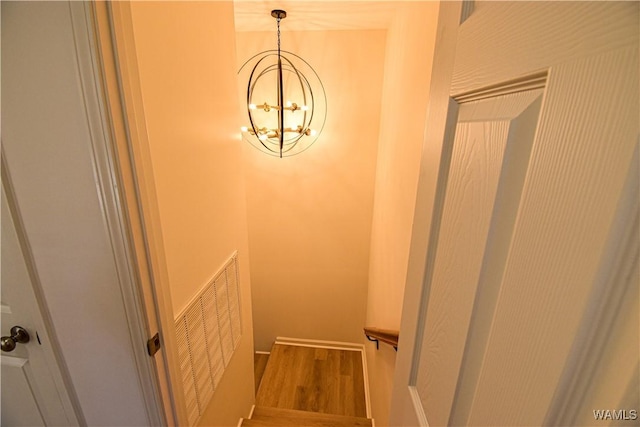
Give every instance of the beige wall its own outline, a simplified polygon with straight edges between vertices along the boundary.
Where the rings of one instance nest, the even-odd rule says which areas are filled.
[[[382,30],[287,32],[285,20],[282,25],[282,48],[299,54],[313,66],[323,82],[327,94],[328,114],[325,128],[316,143],[308,150],[294,157],[281,159],[263,154],[245,142],[245,163],[254,310],[255,345],[257,350],[269,350],[276,336],[360,342],[364,325],[369,263],[369,250],[382,83],[382,64],[384,60],[386,32]],[[237,33],[238,65],[259,51],[275,48],[275,32],[263,33]]]
[[[434,45],[438,8],[438,2],[402,2],[397,6],[396,15],[388,33],[386,55],[384,69],[383,102],[384,107],[381,119],[373,221],[371,233],[371,244],[366,322],[370,326],[399,330],[408,261],[410,241],[421,155]],[[388,421],[396,352],[387,345],[376,351],[374,344],[366,344],[373,414],[377,425],[387,425]]]
[[[236,94],[236,58],[234,38],[233,2],[133,2],[131,8],[143,100],[170,286],[174,315],[178,314],[219,269],[234,251],[238,250],[244,330],[242,339],[206,413],[200,421],[206,425],[235,425],[239,417],[247,415],[253,398],[253,378],[252,357],[253,349],[246,210],[240,146],[237,137],[239,125],[238,102]]]

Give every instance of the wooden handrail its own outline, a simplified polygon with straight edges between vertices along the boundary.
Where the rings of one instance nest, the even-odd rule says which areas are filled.
[[[390,345],[397,351],[399,335],[399,331],[382,329],[374,327],[364,327],[364,333],[368,340],[376,342],[376,348],[379,349],[379,342],[383,342]]]

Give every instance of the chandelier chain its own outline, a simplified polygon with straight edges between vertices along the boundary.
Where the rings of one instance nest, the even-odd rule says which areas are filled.
[[[278,52],[280,55],[280,49],[281,51],[280,44],[280,34],[281,36],[280,28],[280,24],[281,18],[277,18],[277,40]]]

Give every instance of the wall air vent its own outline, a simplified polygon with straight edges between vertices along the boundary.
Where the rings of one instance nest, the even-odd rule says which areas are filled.
[[[178,350],[189,423],[191,426],[195,425],[205,410],[222,378],[225,369],[228,365],[239,342],[242,332],[241,306],[238,273],[237,252],[224,264],[224,266],[198,294],[175,320]]]

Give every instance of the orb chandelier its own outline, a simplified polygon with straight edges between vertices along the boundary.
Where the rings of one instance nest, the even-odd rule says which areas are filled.
[[[244,139],[263,152],[280,158],[301,153],[315,142],[323,128],[326,118],[326,95],[322,84],[315,70],[303,59],[295,54],[281,49],[280,30],[280,23],[287,15],[284,10],[274,10],[270,13],[277,21],[277,50],[269,50],[258,53],[243,64],[239,71],[240,81],[248,81],[246,96],[246,124],[241,128]]]

